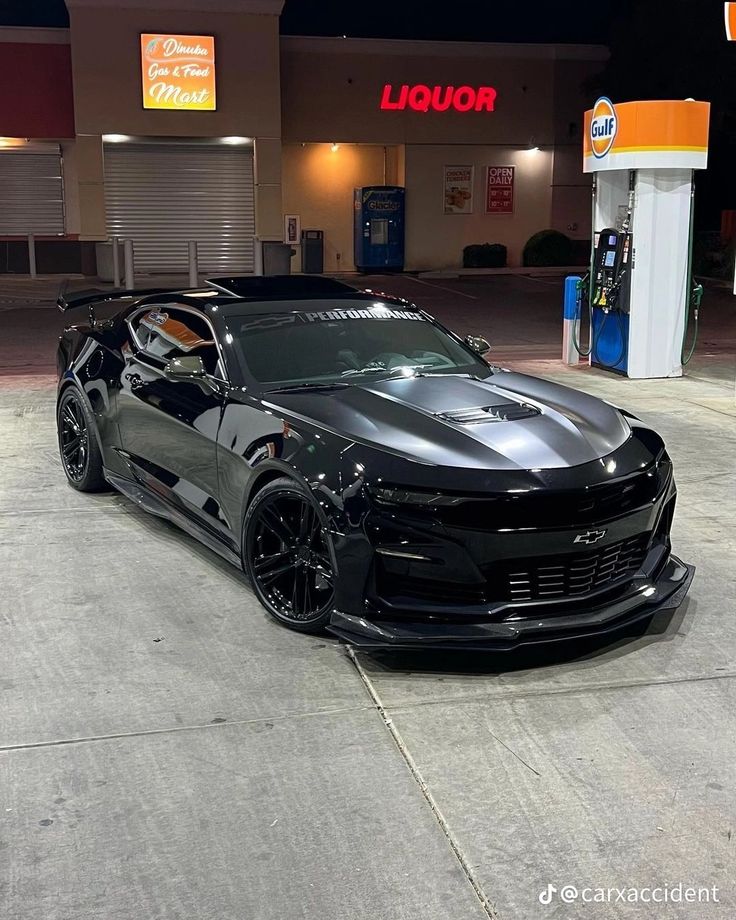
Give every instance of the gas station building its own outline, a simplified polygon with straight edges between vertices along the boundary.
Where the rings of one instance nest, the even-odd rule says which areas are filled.
[[[420,270],[460,267],[464,245],[489,242],[507,246],[509,265],[520,265],[524,243],[537,231],[552,227],[579,241],[585,259],[590,238],[590,177],[582,171],[583,113],[596,94],[585,95],[582,82],[601,68],[608,52],[601,46],[432,42],[278,36],[282,0],[217,0],[204,6],[192,0],[68,0],[69,29],[1,28],[6,89],[0,123],[0,271],[27,271],[27,234],[35,234],[39,271],[97,273],[95,244],[116,236],[134,241],[137,272],[185,272],[188,241],[197,241],[202,272],[253,271],[261,241],[284,241],[285,228],[324,231],[324,271],[353,271],[354,188],[389,185],[405,187],[405,269]],[[302,268],[299,246],[291,270]]]

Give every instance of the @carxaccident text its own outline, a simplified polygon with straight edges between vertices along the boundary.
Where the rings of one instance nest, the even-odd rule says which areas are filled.
[[[719,889],[715,886],[708,887],[688,885],[681,883],[667,884],[644,887],[614,886],[608,887],[585,886],[566,884],[558,886],[547,884],[538,895],[539,902],[544,905],[550,905],[556,901],[566,904],[580,903],[593,905],[599,903],[609,904],[622,903],[660,904],[665,903],[719,903]]]

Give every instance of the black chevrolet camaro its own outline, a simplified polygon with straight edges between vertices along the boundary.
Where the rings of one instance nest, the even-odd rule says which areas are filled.
[[[670,553],[670,531],[677,497],[671,463],[660,436],[634,416],[576,390],[490,365],[480,356],[489,349],[481,337],[458,338],[413,303],[322,278],[216,278],[197,290],[94,293],[59,300],[61,309],[89,306],[89,318],[63,332],[58,349],[58,439],[68,483],[84,492],[114,487],[147,510],[170,519],[246,571],[260,603],[281,623],[304,632],[324,628],[359,646],[512,648],[517,645],[609,632],[682,602],[694,570]],[[118,312],[103,320],[96,316],[105,300]]]

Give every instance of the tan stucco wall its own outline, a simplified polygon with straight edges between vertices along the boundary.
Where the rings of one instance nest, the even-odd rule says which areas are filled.
[[[549,46],[525,46],[359,40],[281,38],[283,121],[283,139],[290,142],[331,140],[373,143],[488,143],[527,144],[533,134],[537,143],[551,143],[553,127],[553,80],[554,60]],[[383,84],[492,85],[497,91],[495,112],[446,112],[384,111],[379,108]]]
[[[574,239],[590,239],[591,190],[591,175],[582,173],[582,151],[583,113],[594,104],[596,93],[588,84],[587,79],[595,70],[589,61],[561,60],[555,64],[554,103],[554,131],[555,149],[553,175],[550,226],[565,233]]]
[[[97,135],[78,135],[74,143],[73,165],[76,170],[80,240],[102,240],[106,238],[104,171],[101,136]]]
[[[548,150],[533,152],[515,147],[406,145],[406,269],[413,270],[461,267],[463,246],[477,243],[501,243],[508,248],[508,265],[520,265],[523,246],[533,233],[549,226],[551,195],[552,153]],[[444,215],[443,210],[443,165],[474,165],[474,213],[467,215]],[[514,211],[513,215],[485,215],[485,167],[494,166],[515,166]]]
[[[84,144],[84,155],[77,150],[76,167],[80,232],[83,238],[105,238],[104,187],[99,180],[103,168],[101,134],[130,134],[136,138],[155,137],[218,137],[234,135],[253,137],[257,164],[255,196],[257,233],[266,238],[281,234],[280,136],[281,132],[278,16],[208,9],[204,2],[199,10],[178,10],[157,6],[153,1],[150,9],[120,7],[103,3],[96,7],[70,2],[70,29],[77,145]],[[140,68],[140,32],[215,35],[216,112],[144,110],[142,106]]]
[[[325,271],[353,270],[353,188],[365,185],[398,183],[403,160],[406,168],[406,266],[408,270],[461,267],[463,246],[474,243],[499,242],[507,246],[509,265],[520,264],[523,246],[533,233],[548,226],[552,195],[551,181],[553,160],[551,151],[531,152],[514,148],[468,145],[413,145],[386,148],[386,172],[384,181],[384,147],[375,145],[342,145],[333,153],[329,144],[285,144],[282,149],[284,213],[300,215],[303,227],[325,230]],[[443,167],[447,164],[475,165],[475,209],[472,215],[444,215],[443,210]],[[512,216],[485,215],[484,210],[485,168],[490,165],[515,165],[515,210]],[[293,270],[300,270],[300,258],[298,253],[293,262]]]
[[[337,151],[333,152],[330,143],[284,144],[282,148],[283,188],[283,213],[300,215],[302,229],[321,229],[325,231],[325,271],[349,271],[354,269],[353,248],[353,189],[360,186],[376,184],[391,184],[399,182],[400,155],[396,148],[352,144],[340,145]],[[292,270],[299,271],[301,266],[300,255],[298,251],[292,262]]]
[[[464,244],[499,241],[508,247],[509,264],[518,264],[526,238],[550,225],[581,239],[589,234],[589,183],[579,167],[582,113],[591,101],[580,87],[584,77],[601,67],[602,49],[545,46],[408,42],[278,37],[278,18],[274,13],[234,12],[234,7],[249,0],[218,0],[217,7],[177,11],[153,0],[150,7],[122,8],[111,0],[69,0],[77,140],[65,145],[69,227],[86,239],[105,238],[103,133],[177,138],[246,135],[254,138],[256,197],[256,231],[264,240],[281,238],[284,213],[300,214],[303,226],[325,230],[325,270],[353,269],[352,188],[385,182],[407,185],[407,269],[459,267]],[[141,104],[139,40],[141,31],[216,35],[217,112],[146,111]],[[379,106],[382,87],[386,84],[493,85],[498,93],[494,112],[383,112]],[[446,163],[475,165],[475,214],[445,216],[442,211],[442,168]],[[489,216],[484,213],[485,166],[516,165],[515,212],[512,216]],[[527,152],[530,142],[543,147],[538,155]],[[333,140],[341,145],[335,154],[329,148]]]
[[[70,6],[70,24],[76,129],[78,134],[119,133],[146,136],[218,136],[237,135],[280,137],[280,105],[278,19],[272,16],[208,11],[206,2],[199,11],[160,9],[122,9],[114,7]],[[140,32],[214,35],[217,110],[212,112],[143,110],[141,94]]]
[[[524,243],[536,231],[554,226],[576,239],[589,237],[590,183],[580,169],[582,116],[590,102],[581,86],[585,77],[601,67],[605,54],[602,48],[380,41],[353,39],[281,38],[281,62],[284,157],[284,211],[298,213],[300,206],[315,214],[314,225],[326,229],[326,269],[336,268],[334,255],[341,250],[340,268],[352,267],[352,233],[348,213],[353,184],[369,184],[382,181],[370,154],[361,154],[342,177],[337,162],[316,153],[295,155],[296,142],[352,142],[390,145],[397,153],[396,181],[405,172],[407,195],[407,270],[461,266],[463,247],[471,243],[500,242],[507,246],[509,265],[520,264]],[[444,112],[384,111],[379,108],[383,84],[491,85],[498,90],[494,112]],[[475,212],[471,215],[444,215],[442,207],[442,168],[446,163],[475,165]],[[515,212],[510,217],[484,214],[485,166],[515,165]],[[318,161],[327,167],[327,172],[306,167]],[[527,151],[531,144],[542,147],[538,154]],[[328,181],[329,169],[338,174]]]
[[[76,154],[76,141],[65,141],[61,144],[63,175],[65,232],[70,235],[79,235],[81,226],[77,161]]]

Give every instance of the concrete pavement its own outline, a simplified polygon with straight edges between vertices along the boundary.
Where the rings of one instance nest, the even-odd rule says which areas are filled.
[[[585,918],[730,919],[736,910],[736,720],[736,601],[733,582],[736,502],[736,420],[730,303],[724,300],[721,327],[708,327],[687,379],[635,382],[559,363],[558,290],[531,278],[425,283],[402,277],[372,281],[420,301],[455,329],[494,335],[498,361],[588,390],[632,410],[663,432],[676,465],[680,494],[674,534],[675,551],[699,567],[689,599],[675,615],[606,645],[581,644],[554,651],[500,655],[350,655],[332,639],[293,634],[268,621],[240,574],[185,535],[114,494],[83,496],[66,487],[55,450],[53,348],[62,317],[49,308],[10,304],[0,312],[0,802],[0,914],[9,920],[128,920],[132,917],[210,920],[469,918],[581,920]],[[539,904],[545,886],[584,888],[677,885],[718,888],[718,903],[603,903]]]
[[[688,600],[672,618],[656,618],[646,631],[606,646],[578,645],[549,655],[541,651],[510,656],[359,655],[366,676],[478,874],[483,890],[491,893],[500,918],[604,918],[653,917],[657,919],[731,917],[736,909],[736,856],[732,840],[736,822],[736,592],[733,573],[736,556],[736,413],[733,384],[691,379],[663,382],[630,381],[585,371],[561,372],[550,362],[528,362],[523,368],[582,388],[627,407],[663,432],[675,465],[680,493],[673,537],[675,552],[698,567]],[[630,905],[538,904],[537,896],[548,885],[584,888],[679,884],[720,888],[719,904]]]

